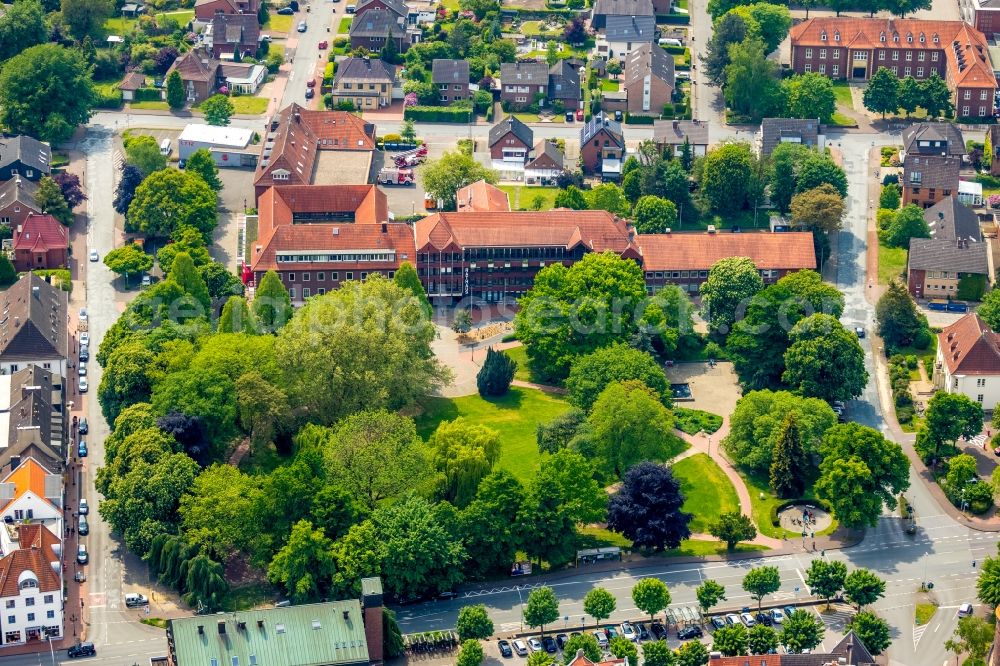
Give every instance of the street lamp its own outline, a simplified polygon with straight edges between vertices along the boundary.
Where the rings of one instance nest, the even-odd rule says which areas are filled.
[[[521,594],[521,586],[517,585],[516,588],[518,594],[520,607],[521,611],[520,616],[520,630],[523,634],[523,617],[524,609],[523,602]]]

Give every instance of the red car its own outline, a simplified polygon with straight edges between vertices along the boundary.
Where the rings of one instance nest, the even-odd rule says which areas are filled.
[[[316,83],[315,79],[309,79],[306,84],[308,88],[314,88],[316,84]]]
[[[323,50],[327,49],[329,45],[327,40],[323,40],[325,41],[320,41],[318,44],[318,49]]]
[[[578,109],[576,113],[576,117],[577,121],[582,121],[584,118],[584,113],[582,109]]]

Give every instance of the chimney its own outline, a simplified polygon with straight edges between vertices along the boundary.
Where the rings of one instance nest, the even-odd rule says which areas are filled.
[[[204,626],[202,625],[198,625],[198,633],[199,635],[203,635],[204,633]]]
[[[679,123],[677,120],[673,120],[672,122],[672,126],[674,130],[678,129]]]
[[[383,222],[381,225],[381,232],[384,234],[388,233],[387,223]]]
[[[361,582],[362,596],[361,600],[366,640],[368,647],[371,666],[383,666],[383,591],[381,579],[377,576],[369,578],[363,578]]]
[[[297,111],[294,115],[294,119],[296,123],[301,123],[301,114]]]

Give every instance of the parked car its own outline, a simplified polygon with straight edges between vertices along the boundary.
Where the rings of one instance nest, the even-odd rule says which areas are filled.
[[[554,654],[558,652],[558,647],[556,641],[550,636],[545,636],[542,640],[542,645],[545,652],[550,654]]]
[[[307,31],[307,25],[306,21],[300,21],[297,27],[297,31],[300,33],[303,33]]]
[[[740,616],[734,613],[730,613],[725,616],[726,623],[731,626],[734,625],[741,624]]]
[[[315,92],[314,88],[307,88],[305,92],[305,99],[310,99],[314,98],[315,94]]]
[[[769,614],[765,612],[761,611],[756,614],[755,618],[757,622],[766,626],[772,626],[772,620]]]
[[[309,88],[313,88],[317,85],[315,79],[309,79],[306,83],[307,87]]]
[[[141,594],[137,593],[129,593],[125,595],[124,599],[126,607],[130,608],[148,605],[149,601],[148,598]]]
[[[275,14],[282,15],[294,15],[294,10],[290,7],[284,7],[277,10]]]
[[[958,612],[958,617],[962,617],[971,616],[974,612],[974,606],[970,603],[964,603],[960,605]]]
[[[855,328],[855,330],[856,334],[859,339],[864,339],[866,335],[865,329],[859,326]]]
[[[616,627],[612,626],[604,627],[610,641],[618,637],[619,633]]]
[[[622,637],[628,640],[633,641],[637,640],[637,635],[634,628],[630,623],[626,621],[620,625],[621,633]]]
[[[86,582],[86,575],[84,571],[78,570],[74,575],[74,581],[79,583]]]
[[[90,332],[84,331],[79,334],[79,344],[82,346],[89,346],[89,340],[90,342],[89,333]]]
[[[141,282],[141,286],[144,287],[149,287],[151,284],[151,277],[148,275],[144,275],[142,278]]]
[[[509,641],[502,639],[498,641],[498,646],[501,656],[505,658],[510,658],[514,655]]]
[[[725,620],[722,616],[712,616],[711,621],[713,628],[718,629],[724,628],[727,624]]]
[[[78,317],[80,322],[87,322],[88,320],[88,313],[86,308],[82,308],[79,312],[79,317]]]
[[[653,621],[650,626],[650,632],[655,640],[661,640],[666,638],[666,630],[663,624],[658,621]]]
[[[86,377],[79,378],[79,393],[87,393],[89,389],[89,385],[88,381]]]
[[[185,169],[186,165],[186,160],[182,159],[181,158],[178,162],[178,168],[182,170]],[[261,37],[261,41],[271,41],[269,40],[264,40],[262,35]]]
[[[85,515],[80,515],[78,518],[78,525],[77,529],[80,536],[86,536],[89,532],[89,525]]]
[[[82,458],[87,457],[88,453],[88,449],[87,445],[86,440],[80,440],[78,447],[78,455]]]
[[[528,640],[528,645],[531,651],[535,652],[542,651],[543,647],[541,641],[536,637],[529,637]]]
[[[640,641],[646,641],[650,640],[650,634],[645,624],[643,623],[636,623],[635,626]]]
[[[78,365],[78,375],[81,377],[86,377],[88,373],[86,363],[82,363]]]
[[[68,648],[67,653],[67,658],[75,658],[91,656],[96,656],[96,650],[94,644],[90,642],[82,642]]]
[[[79,504],[79,514],[85,516],[89,514],[89,505],[86,498],[81,498]]]
[[[770,612],[771,619],[774,624],[782,624],[785,617],[781,610],[777,609],[772,609],[768,612]]]
[[[78,564],[82,565],[86,565],[88,563],[89,559],[88,553],[85,544],[81,543],[78,545],[77,560]]]
[[[521,640],[515,640],[512,645],[515,652],[520,656],[527,656],[528,652],[527,646],[525,642]]]
[[[563,649],[567,642],[568,642],[569,638],[566,634],[562,633],[557,635],[555,639],[559,649]]]
[[[677,637],[681,640],[688,640],[703,637],[703,630],[698,625],[689,625],[678,630]]]
[[[593,635],[597,641],[599,646],[603,649],[608,647],[609,641],[607,633],[603,630],[599,629],[592,632]]]
[[[78,434],[89,434],[89,424],[86,418],[80,420],[78,427]]]
[[[85,363],[89,361],[89,345],[84,345],[80,347],[79,356],[79,361]]]
[[[329,44],[327,40],[323,40],[318,43],[318,47],[320,50],[324,50],[328,48]]]
[[[793,606],[785,606],[782,610],[787,617],[791,617],[793,613],[797,610],[797,608]]]
[[[98,262],[99,258],[98,250],[94,249],[89,251],[89,261],[94,262]]]
[[[748,628],[752,627],[756,625],[756,621],[751,613],[747,612],[740,613],[740,618],[743,623]]]

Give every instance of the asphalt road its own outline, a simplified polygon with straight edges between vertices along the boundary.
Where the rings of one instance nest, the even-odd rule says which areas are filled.
[[[312,108],[317,108],[314,103],[321,97],[317,79],[316,96],[313,101],[305,100],[306,82],[313,77],[319,67],[321,80],[322,68],[326,62],[326,54],[330,51],[320,51],[317,44],[323,40],[331,41],[336,36],[335,31],[326,32],[335,14],[333,10],[337,8],[337,17],[343,11],[344,3],[335,4],[327,0],[314,0],[310,3],[299,2],[302,10],[294,16],[293,31],[303,19],[307,24],[307,31],[303,33],[293,32],[298,39],[292,64],[292,70],[287,79],[279,108],[283,108],[292,102]],[[310,6],[310,12],[305,11],[306,6]]]

